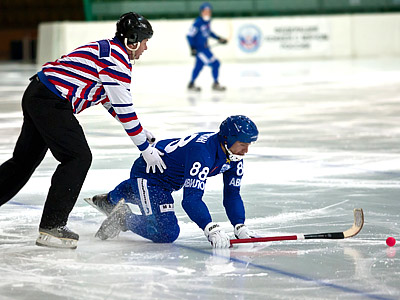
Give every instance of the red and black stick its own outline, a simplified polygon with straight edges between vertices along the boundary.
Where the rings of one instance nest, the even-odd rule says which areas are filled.
[[[265,242],[280,241],[293,240],[316,239],[342,239],[354,236],[360,232],[363,226],[364,222],[364,216],[362,208],[358,208],[354,210],[354,221],[353,226],[349,229],[343,232],[322,233],[314,234],[300,234],[285,236],[263,237],[244,239],[234,239],[230,240],[231,245],[236,244],[246,243]]]

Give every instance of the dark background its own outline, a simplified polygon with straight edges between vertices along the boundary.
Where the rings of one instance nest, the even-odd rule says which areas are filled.
[[[192,18],[198,15],[199,7],[203,1],[194,0],[55,0],[0,0],[0,60],[20,60],[28,62],[34,62],[36,57],[36,50],[38,30],[38,25],[42,22],[67,21],[86,21],[117,20],[121,14],[130,11],[135,11],[150,19]],[[400,11],[400,0],[212,0],[211,3],[214,9],[213,13],[214,17],[232,17],[265,16],[271,17],[280,16],[337,14],[368,13],[387,13]]]

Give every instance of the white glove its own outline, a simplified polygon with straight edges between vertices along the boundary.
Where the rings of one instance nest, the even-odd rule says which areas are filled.
[[[230,239],[228,235],[220,227],[217,223],[210,222],[205,228],[204,231],[205,235],[208,239],[213,247],[214,248],[226,248],[230,247]]]
[[[142,154],[144,159],[147,164],[146,169],[146,173],[150,173],[149,172],[151,169],[154,174],[156,171],[156,165],[162,174],[167,167],[161,157],[165,154],[163,153],[156,148],[154,147],[149,146],[149,147],[142,151]]]
[[[151,144],[153,144],[156,140],[155,136],[149,131],[144,128],[143,129],[145,134],[148,142]]]
[[[258,234],[250,230],[249,230],[247,226],[243,224],[238,224],[234,226],[234,233],[237,239],[244,239],[260,237]]]

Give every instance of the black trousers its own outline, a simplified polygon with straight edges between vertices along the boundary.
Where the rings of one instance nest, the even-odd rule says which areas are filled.
[[[47,228],[66,225],[69,215],[75,204],[92,161],[92,156],[81,126],[73,114],[72,107],[68,100],[60,98],[52,92],[35,76],[24,93],[22,101],[22,107],[24,119],[20,135],[17,141],[12,158],[7,161],[0,166],[0,207],[16,195],[27,182],[49,149],[59,163],[51,179],[51,184],[44,207],[40,227]]]

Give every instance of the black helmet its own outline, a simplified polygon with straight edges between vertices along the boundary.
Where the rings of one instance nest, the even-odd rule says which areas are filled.
[[[130,12],[122,15],[118,21],[116,25],[117,29],[116,33],[116,37],[122,42],[124,42],[124,39],[127,38],[127,44],[133,44],[141,42],[145,39],[149,39],[152,37],[153,33],[152,27],[148,20],[142,16],[134,12]]]

